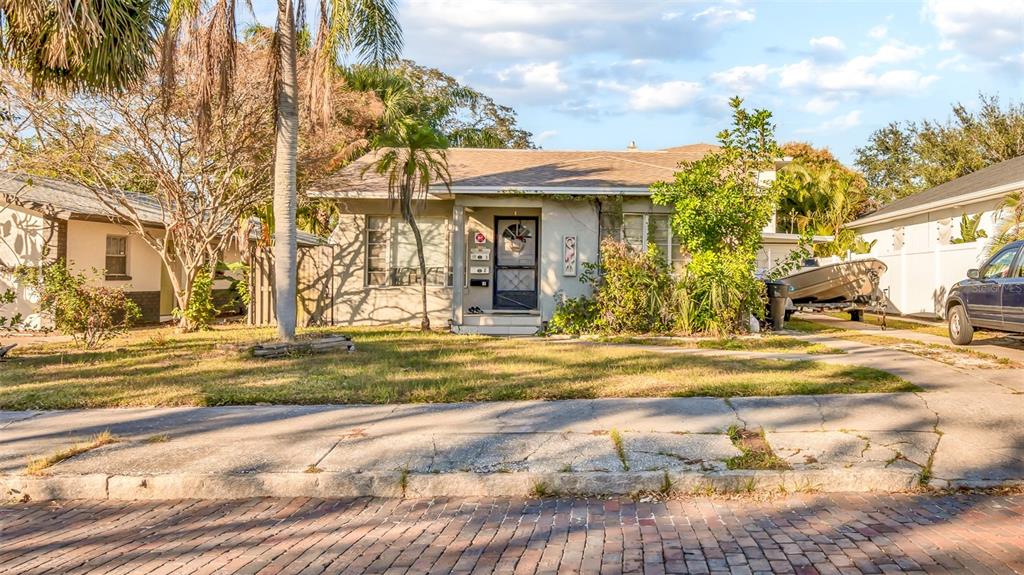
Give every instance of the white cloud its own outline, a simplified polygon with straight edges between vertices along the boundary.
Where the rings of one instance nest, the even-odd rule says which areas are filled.
[[[846,47],[842,40],[835,36],[811,37],[810,43],[811,47],[816,50],[833,51],[839,52],[845,50]]]
[[[693,20],[697,22],[702,22],[714,27],[721,27],[742,22],[751,22],[755,20],[755,14],[753,10],[747,10],[724,8],[716,6],[712,6],[700,12],[693,16]]]
[[[845,114],[826,121],[813,128],[806,128],[797,130],[797,133],[816,133],[827,132],[844,131],[860,125],[862,112],[861,110],[852,110]]]
[[[839,104],[838,100],[816,96],[808,100],[804,106],[804,108],[807,112],[820,115],[828,113],[835,109]]]
[[[643,112],[650,111],[668,111],[680,109],[693,102],[703,89],[699,83],[683,81],[669,81],[657,84],[646,84],[634,89],[630,95],[629,102],[630,109]]]
[[[977,59],[983,64],[1009,71],[1024,74],[1024,3],[1019,0],[995,0],[973,1],[951,0],[928,0],[923,10],[925,18],[932,23],[941,38],[941,49],[961,52]]]
[[[751,66],[738,66],[719,72],[711,73],[711,78],[715,83],[726,87],[735,92],[746,93],[765,84],[769,78],[771,70],[767,65],[763,64]]]
[[[407,38],[407,52],[426,64],[443,67],[477,64],[482,60],[507,64],[524,59],[547,60],[574,57],[590,53],[616,54],[624,59],[647,58],[662,60],[692,59],[703,56],[728,28],[755,20],[753,9],[713,6],[703,9],[686,1],[656,2],[589,2],[584,4],[571,0],[434,0],[428,2],[404,0],[399,11]]]
[[[541,104],[550,104],[560,102],[569,91],[569,82],[563,77],[564,69],[558,61],[542,63],[530,63],[518,64],[504,68],[492,74],[482,75],[480,81],[475,83],[484,91],[499,101],[520,104],[526,103]]]
[[[568,85],[562,78],[562,69],[559,62],[549,62],[541,64],[518,64],[499,71],[496,76],[503,86],[509,89],[540,93],[565,93],[568,89]]]
[[[868,30],[868,36],[873,39],[880,40],[886,38],[888,34],[888,28],[883,25],[878,25]]]
[[[892,42],[882,46],[872,54],[853,57],[843,62],[824,64],[807,59],[783,66],[780,72],[780,87],[797,90],[815,89],[831,92],[886,94],[903,94],[920,92],[939,78],[934,75],[926,75],[912,68],[882,70],[896,64],[903,64],[920,57],[924,53],[921,48],[900,43]]]
[[[534,54],[553,54],[564,53],[566,49],[565,42],[524,32],[516,31],[504,31],[502,32],[490,32],[480,34],[478,38],[480,45],[488,51],[501,52],[508,56],[515,56],[528,57]]]
[[[538,145],[542,145],[548,140],[558,135],[560,133],[556,130],[545,130],[533,136],[534,142]]]

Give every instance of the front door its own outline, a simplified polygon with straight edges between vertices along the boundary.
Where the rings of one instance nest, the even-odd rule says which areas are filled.
[[[538,248],[538,218],[520,217],[496,217],[495,224],[494,309],[512,309],[531,310],[537,308],[537,293],[538,279],[537,270]]]

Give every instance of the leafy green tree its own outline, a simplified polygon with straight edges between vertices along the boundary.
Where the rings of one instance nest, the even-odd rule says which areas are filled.
[[[1015,241],[1024,239],[1024,195],[1020,192],[1014,192],[1007,195],[1000,206],[1000,215],[993,238],[987,248],[990,253],[994,253],[1007,244]]]
[[[774,163],[780,154],[769,110],[759,109],[749,111],[742,107],[742,99],[735,97],[729,102],[733,112],[733,126],[718,134],[720,148],[697,161],[684,164],[671,182],[657,182],[651,188],[653,202],[673,207],[672,227],[684,248],[692,257],[686,269],[690,284],[690,298],[698,303],[702,310],[702,319],[694,323],[709,331],[726,332],[742,330],[748,313],[762,313],[760,303],[763,286],[754,276],[756,257],[761,245],[761,233],[775,212],[779,195],[774,185],[766,184],[764,175],[774,169]]]
[[[382,148],[375,162],[368,167],[387,178],[390,200],[398,202],[403,219],[410,227],[415,240],[419,265],[422,301],[422,311],[421,330],[430,331],[427,298],[427,273],[421,233],[415,218],[415,206],[426,194],[431,184],[440,182],[450,186],[450,179],[445,151],[447,140],[431,128],[407,118],[398,122],[389,130],[380,135],[375,142],[377,148]]]
[[[919,191],[933,187],[1002,161],[1024,155],[1024,103],[1001,105],[998,96],[980,94],[976,112],[961,103],[953,105],[950,119],[945,121],[925,120],[918,122],[892,123],[874,132],[865,146],[857,149],[855,165],[863,172],[869,186],[869,196],[881,203],[887,203]]]
[[[830,243],[814,245],[814,251],[818,256],[843,255],[848,251],[856,251],[862,247],[852,230],[846,230],[843,226],[865,211],[872,203],[867,193],[867,184],[861,175],[844,166],[826,149],[816,149],[805,143],[789,143],[782,146],[782,154],[793,160],[779,170],[777,185],[780,191],[779,218],[778,224],[781,229],[802,234],[834,236],[835,240]]]
[[[402,118],[411,118],[430,127],[448,139],[450,144],[457,147],[510,148],[533,148],[532,134],[518,126],[515,110],[495,103],[492,98],[464,84],[437,69],[418,65],[410,60],[403,60],[398,65],[384,69],[378,67],[352,66],[344,70],[348,88],[377,93],[383,105],[382,128]]]

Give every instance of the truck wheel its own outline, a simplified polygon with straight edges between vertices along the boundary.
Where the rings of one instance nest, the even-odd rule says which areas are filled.
[[[960,345],[965,345],[970,344],[973,339],[974,330],[968,320],[963,306],[958,304],[952,307],[948,313],[949,336],[951,341],[955,344]]]

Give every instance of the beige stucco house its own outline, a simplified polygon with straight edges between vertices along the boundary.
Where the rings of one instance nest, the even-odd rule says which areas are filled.
[[[40,315],[37,308],[38,296],[33,289],[17,284],[11,272],[19,265],[39,266],[48,261],[64,258],[71,270],[84,273],[100,285],[125,289],[129,297],[139,305],[142,313],[141,323],[153,323],[170,319],[175,302],[171,284],[161,259],[130,224],[120,222],[111,209],[90,189],[73,183],[33,176],[0,173],[0,293],[12,288],[17,296],[13,303],[0,306],[0,316],[8,317],[20,312],[26,328],[37,329],[49,327],[46,318]],[[163,218],[157,204],[142,196],[131,196],[133,207],[154,234],[163,234]],[[225,290],[231,282],[225,279],[215,282],[214,290]],[[226,261],[238,261],[238,250],[225,255]]]
[[[435,325],[449,324],[456,333],[533,334],[552,314],[561,299],[590,294],[591,288],[582,278],[585,264],[598,262],[601,238],[613,238],[639,247],[654,242],[672,265],[681,262],[683,255],[669,228],[670,208],[651,203],[649,185],[672,178],[681,162],[697,160],[715,147],[704,143],[653,151],[563,151],[454,148],[447,151],[451,187],[435,183],[420,204],[417,220],[424,236],[430,316]],[[387,180],[369,168],[378,156],[376,151],[312,186],[309,196],[336,200],[343,215],[330,240],[335,248],[332,321],[341,325],[416,323],[421,309],[418,265],[414,240],[396,205],[389,201]],[[773,223],[764,230],[765,245],[758,266],[769,267],[797,247],[797,235],[775,233]]]

